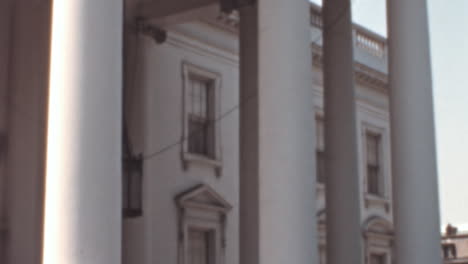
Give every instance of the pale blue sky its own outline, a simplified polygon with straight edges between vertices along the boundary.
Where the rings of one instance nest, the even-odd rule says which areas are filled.
[[[463,229],[468,230],[468,0],[427,0],[429,8],[429,23],[430,29],[434,96],[438,155],[439,191],[441,211],[441,224],[445,225],[449,222],[459,226]],[[378,33],[386,36],[385,0],[353,0],[353,18],[355,22],[365,26]],[[312,0],[311,1],[319,4],[320,0]]]

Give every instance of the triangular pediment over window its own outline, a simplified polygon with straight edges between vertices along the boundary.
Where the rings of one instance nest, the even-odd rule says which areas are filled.
[[[377,216],[372,216],[366,221],[365,222],[363,226],[363,232],[366,234],[377,234],[391,236],[393,235],[393,228],[391,222],[381,217]]]
[[[176,197],[176,202],[179,207],[186,208],[202,209],[216,211],[223,213],[225,213],[231,209],[232,207],[224,198],[208,185],[203,184],[195,187],[181,194]]]

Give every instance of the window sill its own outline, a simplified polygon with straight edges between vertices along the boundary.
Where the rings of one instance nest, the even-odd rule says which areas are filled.
[[[365,203],[365,207],[367,208],[371,206],[374,207],[380,207],[384,208],[387,213],[389,212],[390,208],[390,202],[387,198],[373,194],[367,193],[365,193],[364,197]]]
[[[221,175],[222,164],[220,160],[212,159],[205,156],[184,152],[182,157],[183,161],[184,169],[186,170],[191,163],[207,167],[213,168],[215,171],[217,178]]]

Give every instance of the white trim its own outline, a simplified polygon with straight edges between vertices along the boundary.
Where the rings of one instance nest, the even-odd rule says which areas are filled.
[[[392,186],[391,185],[391,169],[390,164],[391,160],[390,155],[390,138],[388,114],[383,110],[361,103],[357,103],[357,109],[358,129],[360,154],[359,157],[359,165],[363,189],[363,206],[368,209],[373,208],[379,208],[384,209],[385,213],[391,213]],[[367,131],[381,134],[381,158],[380,163],[381,169],[382,195],[378,196],[367,193],[366,144],[366,140],[365,136]]]

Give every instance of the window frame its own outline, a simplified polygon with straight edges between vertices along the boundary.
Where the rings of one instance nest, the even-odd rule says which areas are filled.
[[[222,164],[221,131],[220,123],[218,120],[221,110],[221,74],[215,71],[199,66],[187,61],[183,61],[182,64],[183,100],[183,122],[181,151],[182,163],[184,169],[186,170],[192,165],[196,164],[209,167],[214,169],[217,177],[221,175]],[[212,145],[211,149],[212,155],[204,155],[191,152],[189,148],[190,138],[189,129],[191,117],[191,112],[192,98],[190,94],[191,90],[191,80],[196,78],[211,83],[211,93],[208,104],[212,104],[212,106],[207,105],[207,108],[212,108],[211,117],[208,117],[208,125],[213,126],[211,131],[212,135],[211,143],[207,143]]]
[[[387,187],[388,187],[387,179],[387,175],[385,165],[386,156],[385,151],[386,146],[385,137],[386,137],[384,129],[368,123],[364,123],[362,131],[362,151],[363,163],[364,185],[364,192],[366,196],[374,197],[375,198],[386,199],[388,195]],[[378,174],[377,178],[378,182],[378,193],[374,193],[369,191],[368,157],[368,151],[367,147],[369,134],[371,134],[379,137],[378,156]]]
[[[369,194],[381,197],[385,195],[384,189],[385,189],[383,178],[382,162],[383,146],[383,141],[382,134],[368,129],[365,133],[365,161],[366,185],[366,192]],[[375,140],[376,148],[376,157],[374,157],[376,160],[375,164],[371,164],[369,161],[369,139]],[[371,186],[371,176],[376,177],[375,181],[376,186]],[[370,169],[374,169],[375,175],[370,175]]]

